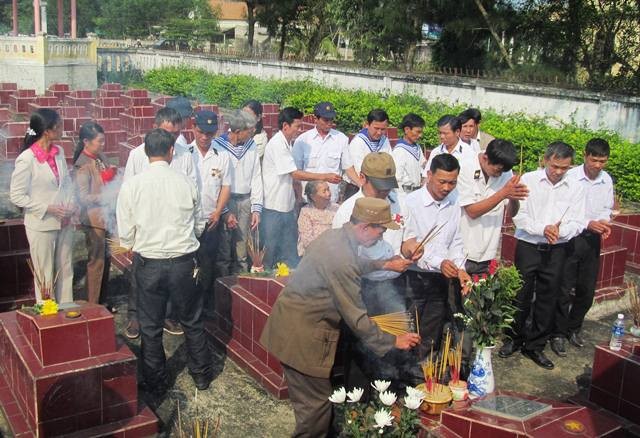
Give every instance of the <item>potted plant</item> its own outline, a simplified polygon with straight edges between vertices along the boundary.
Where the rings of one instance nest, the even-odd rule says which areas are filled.
[[[495,386],[491,358],[492,351],[503,332],[513,322],[517,309],[514,304],[515,297],[522,284],[522,279],[515,266],[500,265],[496,260],[492,260],[489,267],[489,273],[481,276],[474,275],[469,292],[464,301],[465,315],[455,314],[464,320],[466,328],[472,337],[476,351],[476,355],[468,381],[468,389],[471,397],[479,397],[493,392]]]

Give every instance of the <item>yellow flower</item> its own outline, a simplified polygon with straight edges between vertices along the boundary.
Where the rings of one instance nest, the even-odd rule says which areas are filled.
[[[280,262],[276,264],[277,269],[276,273],[276,277],[282,277],[289,276],[290,272],[289,267],[284,263]]]
[[[41,315],[52,315],[57,313],[58,311],[58,306],[55,300],[49,299],[47,299],[42,303],[41,308]]]

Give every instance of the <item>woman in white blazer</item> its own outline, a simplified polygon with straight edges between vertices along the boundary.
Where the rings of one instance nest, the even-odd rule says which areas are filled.
[[[37,280],[35,284],[36,299],[39,303],[46,298],[53,298],[59,303],[72,302],[73,298],[72,284],[73,280],[72,255],[73,231],[69,220],[76,210],[73,195],[73,190],[62,147],[52,144],[61,138],[62,130],[62,120],[54,110],[41,108],[35,111],[30,118],[30,125],[24,139],[23,150],[16,160],[10,184],[10,201],[24,210],[24,223],[30,248],[30,255],[36,272],[41,278],[43,285],[50,287],[55,280],[53,294],[49,291],[41,291]]]

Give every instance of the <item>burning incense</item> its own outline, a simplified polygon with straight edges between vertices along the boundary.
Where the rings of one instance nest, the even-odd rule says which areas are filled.
[[[564,218],[568,212],[570,208],[570,206],[568,206],[560,218],[557,222],[558,227],[562,222]]]
[[[259,226],[255,231],[250,232],[250,239],[247,240],[247,250],[248,254],[251,259],[253,267],[263,267],[263,260],[265,252],[265,248],[260,249],[260,239]]]
[[[59,269],[55,274],[52,282],[48,282],[46,279],[46,274],[41,270],[36,270],[32,261],[29,257],[27,260],[27,264],[33,276],[38,289],[39,289],[40,293],[41,300],[46,300],[51,299],[51,292],[53,291],[59,275]]]
[[[637,326],[640,326],[640,299],[637,288],[636,284],[633,280],[628,283],[628,288],[630,289],[629,294],[630,307],[629,308],[631,314],[634,320],[634,324]]]
[[[129,249],[126,248],[120,245],[120,242],[118,238],[106,238],[107,243],[109,247],[109,250],[112,255],[116,255],[123,254],[129,252]]]
[[[449,352],[449,356],[448,360],[450,365],[450,370],[451,382],[455,383],[459,382],[460,378],[461,363],[462,357],[462,346],[464,337],[463,333],[460,339],[453,350]]]
[[[520,157],[519,172],[520,177],[523,173],[523,144],[521,144],[520,151]]]
[[[397,336],[408,333],[410,329],[411,317],[407,312],[395,312],[391,313],[369,317],[373,322],[377,324],[380,329],[385,332]]]
[[[415,312],[416,332],[420,337],[420,333],[419,318],[418,309],[416,305]]]
[[[446,223],[439,225],[438,228],[436,224],[425,236],[419,244],[414,250],[411,254],[409,258],[413,258],[425,245],[436,237],[441,231],[445,227]]]

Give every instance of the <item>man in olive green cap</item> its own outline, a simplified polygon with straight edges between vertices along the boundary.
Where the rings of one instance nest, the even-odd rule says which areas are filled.
[[[356,201],[350,221],[341,228],[326,231],[308,247],[299,265],[275,303],[261,337],[261,344],[282,362],[296,419],[295,437],[318,437],[327,435],[331,418],[331,404],[327,398],[333,393],[329,378],[334,362],[341,321],[376,354],[381,356],[394,348],[409,350],[420,342],[420,337],[414,333],[395,336],[382,332],[368,316],[360,294],[360,280],[362,275],[377,269],[404,271],[413,261],[396,257],[386,260],[374,261],[358,257],[358,246],[370,247],[380,240],[386,229],[398,229],[398,224],[392,220],[389,203],[385,200],[373,198],[361,198]]]

